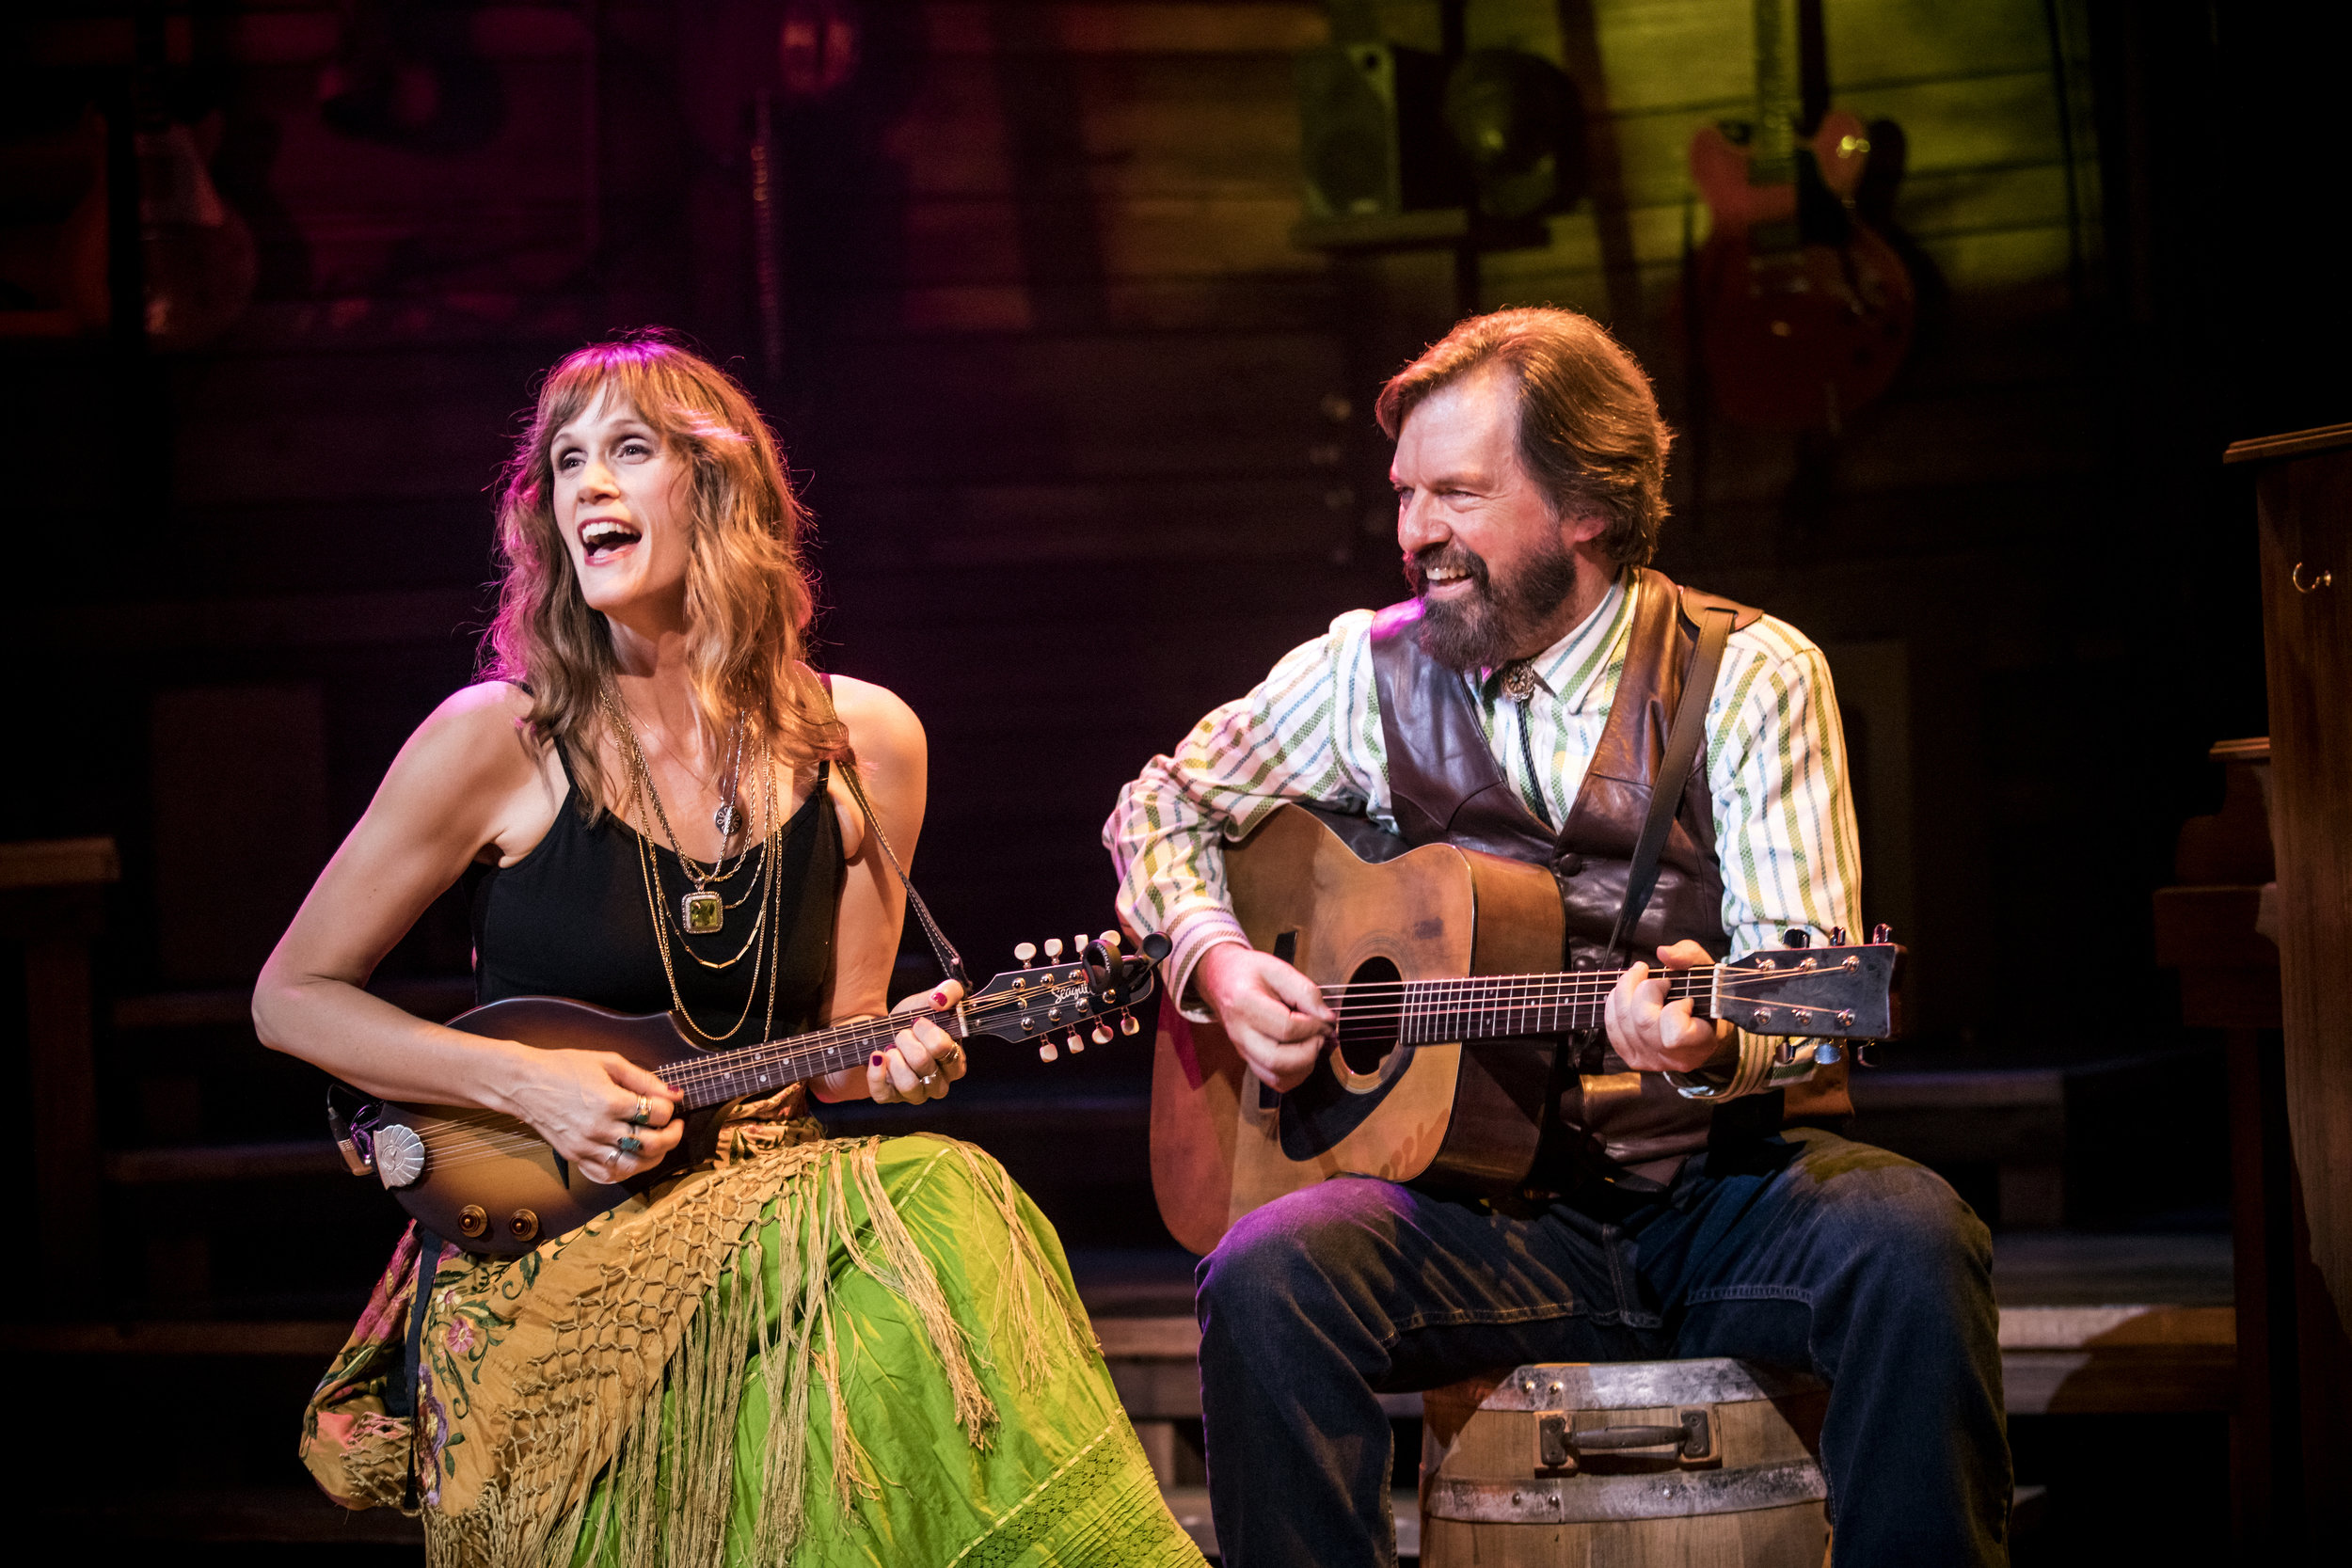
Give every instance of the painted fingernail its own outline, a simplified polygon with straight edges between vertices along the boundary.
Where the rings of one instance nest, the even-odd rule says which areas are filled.
[[[944,989],[933,992],[931,998],[933,1007],[944,1007],[948,1004]]]
[[[870,1057],[871,1065],[878,1066],[882,1065],[884,1060],[883,1053],[876,1053]]]

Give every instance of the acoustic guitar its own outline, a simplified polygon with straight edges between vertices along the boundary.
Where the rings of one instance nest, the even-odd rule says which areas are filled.
[[[1829,105],[1819,0],[1756,0],[1756,117],[1749,126],[1705,126],[1694,135],[1689,153],[1692,177],[1710,212],[1711,232],[1697,261],[1697,321],[1702,361],[1717,408],[1733,422],[1764,429],[1839,433],[1846,416],[1885,392],[1909,348],[1915,318],[1915,286],[1899,255],[1852,207],[1871,150],[1863,121]]]
[[[1169,1231],[1186,1247],[1205,1255],[1235,1219],[1274,1198],[1338,1175],[1368,1175],[1469,1196],[1506,1194],[1526,1183],[1547,1122],[1558,1034],[1597,1027],[1621,971],[1556,971],[1565,948],[1562,905],[1549,869],[1447,845],[1427,845],[1376,864],[1362,859],[1312,812],[1285,804],[1224,855],[1232,904],[1254,947],[1283,958],[1318,982],[1338,1021],[1334,1037],[1303,1085],[1279,1095],[1253,1077],[1221,1029],[1161,1007],[1152,1098],[1152,1166],[1155,1196]],[[1689,999],[1694,1017],[1729,1020],[1755,1033],[1870,1040],[1896,1034],[1892,986],[1901,950],[1883,938],[1867,945],[1788,946],[1666,974],[1670,999]]]
[[[719,1107],[737,1099],[771,1095],[794,1084],[859,1065],[919,1018],[959,1039],[1038,1040],[1044,1060],[1097,1043],[1141,1031],[1131,1010],[1152,994],[1156,966],[1169,949],[1165,938],[1146,938],[1141,957],[1122,955],[1115,933],[1092,941],[1077,939],[1066,955],[1058,939],[1045,942],[1046,964],[1001,974],[951,1007],[901,1013],[722,1052],[694,1046],[671,1013],[630,1016],[561,997],[515,997],[479,1006],[450,1022],[453,1029],[543,1049],[612,1052],[655,1073],[681,1094],[687,1132],[662,1163],[614,1185],[594,1181],[520,1120],[475,1108],[368,1101],[347,1115],[329,1109],[336,1140],[354,1174],[373,1175],[425,1228],[479,1255],[516,1257],[605,1212],[630,1196],[709,1155],[715,1148]]]

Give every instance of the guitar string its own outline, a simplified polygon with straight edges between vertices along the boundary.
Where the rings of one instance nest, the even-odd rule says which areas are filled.
[[[1504,975],[1439,976],[1389,981],[1324,983],[1320,988],[1324,994],[1415,990],[1440,987],[1475,988],[1494,985],[1546,986],[1607,992],[1629,970]],[[1730,983],[1784,983],[1792,979],[1831,976],[1847,971],[1836,968],[1807,970],[1761,968],[1724,962],[1690,966],[1686,969],[1664,969],[1650,965],[1649,977],[1675,980],[1687,976],[1696,979],[1721,974]]]
[[[1501,994],[1464,993],[1445,998],[1409,999],[1401,1004],[1355,1004],[1344,998],[1337,999],[1337,1008],[1343,1018],[1366,1021],[1491,1012],[1557,1012],[1598,1017],[1608,999],[1606,991],[1569,998],[1530,993],[1514,997]],[[1794,1012],[1831,1015],[1852,1009],[1837,1006],[1774,999],[1766,1002],[1734,995],[1732,1001]],[[1711,1000],[1706,990],[1671,990],[1667,1000],[1698,1003]]]
[[[1368,1010],[1365,1006],[1392,991],[1404,1013],[1461,1010],[1447,1003],[1501,1006],[1565,1008],[1600,1002],[1625,971],[1565,975],[1486,976],[1330,985],[1321,988],[1326,995],[1355,1006],[1351,1018],[1367,1022],[1388,1015]],[[863,1021],[801,1042],[764,1042],[713,1060],[684,1059],[657,1069],[672,1086],[683,1090],[710,1087],[812,1061],[821,1053],[835,1052],[853,1057],[857,1050],[896,1035],[917,1018],[946,1027],[951,1022],[978,1022],[969,1006],[961,1022],[951,1010],[936,1010]],[[1720,971],[1723,985],[1771,984],[1811,972],[1763,970],[1717,963],[1678,971],[1653,971],[1690,987]],[[1028,999],[999,998],[987,1009],[999,1014],[1057,1004],[1084,1012],[1078,997],[1043,993]],[[1832,1012],[1838,1009],[1780,1003],[1795,1011]],[[1090,1014],[1073,1021],[1080,1023],[1099,1015]]]
[[[1343,1009],[1343,1037],[1350,1024],[1377,1023],[1400,1019],[1431,1021],[1466,1012],[1491,1011],[1583,1012],[1603,1002],[1625,971],[1583,974],[1450,977],[1429,980],[1334,985],[1320,988]],[[1739,985],[1782,981],[1814,972],[1769,970],[1720,964],[1653,973],[1669,979],[1671,1000],[1698,1000]],[[1833,1014],[1845,1010],[1836,1006],[1777,1001],[1772,1005],[1798,1013]],[[1703,983],[1720,977],[1722,984],[1712,987]]]
[[[1465,1011],[1574,1011],[1603,1001],[1626,971],[1581,974],[1458,977],[1327,985],[1319,990],[1339,1001],[1344,1012],[1337,1037],[1343,1042],[1401,1037],[1403,1032],[1364,1027],[1393,1022],[1438,1022]],[[961,1021],[948,1008],[862,1021],[795,1042],[764,1042],[716,1060],[666,1064],[661,1076],[679,1090],[713,1087],[757,1072],[764,1086],[770,1071],[816,1064],[832,1055],[890,1037],[918,1018],[937,1024],[995,1022],[982,1015],[1014,1013],[1053,1003],[1083,1009],[1079,997],[1044,990],[1030,998],[999,998],[965,1008]],[[454,1129],[481,1152],[438,1155],[439,1168],[548,1147],[532,1133],[498,1128],[499,1113],[480,1112],[439,1119],[439,1130]],[[1723,963],[1661,972],[1684,999],[1699,999],[1702,978],[1737,983],[1784,980],[1813,972],[1754,969]],[[1380,1009],[1354,1004],[1359,995],[1367,1002],[1387,991],[1404,1006]],[[1777,1003],[1793,1013],[1831,1013],[1840,1009],[1799,1003]],[[1072,1020],[1073,1025],[1100,1018],[1100,1014]]]

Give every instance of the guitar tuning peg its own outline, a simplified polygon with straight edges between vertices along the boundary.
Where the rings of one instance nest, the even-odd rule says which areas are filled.
[[[1833,946],[1847,946],[1848,933],[1844,927],[1833,927],[1830,931],[1829,938],[1829,944]]]
[[[1024,942],[1017,944],[1013,950],[1016,961],[1025,966],[1029,965],[1036,957],[1039,951],[1036,943]]]
[[[1068,1050],[1073,1054],[1083,1053],[1086,1047],[1084,1039],[1077,1030],[1073,1029],[1069,1032],[1065,1042]]]
[[[1115,929],[1103,931],[1099,939],[1104,946],[1115,953],[1121,947],[1121,938],[1120,932]]]
[[[1783,946],[1793,949],[1801,949],[1808,946],[1811,940],[1811,932],[1802,927],[1787,929],[1782,934]]]
[[[1817,1043],[1814,1052],[1814,1060],[1817,1065],[1827,1067],[1836,1065],[1843,1059],[1843,1053],[1836,1042],[1824,1040]]]
[[[1129,1013],[1120,1013],[1118,1026],[1120,1034],[1127,1036],[1136,1035],[1140,1030],[1140,1023]]]
[[[1090,1032],[1090,1040],[1097,1045],[1108,1044],[1113,1037],[1111,1030],[1106,1026],[1098,1022]]]
[[[1782,1039],[1775,1048],[1775,1057],[1778,1064],[1785,1066],[1794,1064],[1798,1047],[1792,1040]]]
[[[1075,959],[1082,957],[1089,940],[1084,932],[1073,934],[1070,950],[1072,958]]]
[[[1039,1048],[1039,1056],[1041,1061],[1051,1063],[1057,1060],[1059,1053],[1056,1042],[1048,1035],[1041,1039]]]
[[[1878,1048],[1877,1042],[1865,1041],[1857,1045],[1854,1050],[1854,1056],[1856,1065],[1867,1068],[1873,1068],[1880,1065],[1877,1053]]]
[[[1873,944],[1887,944],[1892,942],[1892,933],[1890,925],[1881,923],[1873,926],[1871,932],[1871,941]]]
[[[1058,960],[1064,948],[1059,938],[1047,938],[1043,944],[1043,954],[1049,961]]]

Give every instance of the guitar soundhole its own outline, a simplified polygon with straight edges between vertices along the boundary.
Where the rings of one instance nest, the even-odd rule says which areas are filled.
[[[1339,1051],[1351,1071],[1360,1075],[1375,1074],[1395,1047],[1401,1034],[1401,974],[1394,963],[1387,958],[1373,958],[1362,965],[1350,976],[1343,993],[1335,999],[1340,1018],[1338,1036]]]

